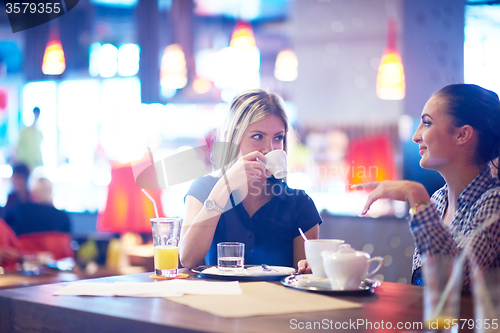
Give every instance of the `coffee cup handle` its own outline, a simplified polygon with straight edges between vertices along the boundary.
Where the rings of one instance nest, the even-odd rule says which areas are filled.
[[[340,253],[344,253],[355,252],[355,250],[351,248],[351,245],[346,243],[342,243],[344,244],[340,244],[337,249],[336,252]]]
[[[370,277],[379,271],[382,267],[384,261],[383,257],[378,256],[376,257],[370,258],[368,261],[368,265],[369,265],[373,262],[378,262],[378,264],[376,268],[371,271],[368,272],[365,276],[365,278],[369,278]]]

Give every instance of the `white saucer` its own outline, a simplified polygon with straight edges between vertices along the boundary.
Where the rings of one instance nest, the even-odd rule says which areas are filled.
[[[302,275],[292,275],[284,278],[281,282],[284,286],[295,289],[300,290],[337,295],[360,295],[373,293],[376,287],[380,286],[381,282],[377,280],[367,279],[361,281],[359,288],[351,290],[338,290],[332,289],[329,280],[326,278],[316,277],[311,274],[306,274]]]
[[[327,288],[327,289],[331,288],[330,282],[328,278],[319,277],[312,274],[304,274],[300,275],[296,275],[295,278],[297,281],[297,286],[306,286],[323,288]]]

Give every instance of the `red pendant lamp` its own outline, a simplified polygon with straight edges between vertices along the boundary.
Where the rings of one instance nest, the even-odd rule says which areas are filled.
[[[389,19],[388,24],[388,33],[387,46],[382,56],[378,72],[376,84],[376,93],[379,98],[385,100],[400,100],[404,98],[406,89],[405,82],[404,68],[402,62],[400,54],[396,47],[397,35],[397,23],[395,19]]]
[[[59,75],[63,73],[66,67],[65,60],[64,52],[56,31],[51,33],[51,37],[46,47],[43,59],[42,68],[42,72],[47,75]]]
[[[144,233],[151,233],[151,227],[150,218],[155,217],[155,212],[151,203],[147,197],[141,192],[141,188],[136,184],[132,164],[125,164],[113,163],[111,172],[112,178],[108,186],[108,195],[105,209],[98,214],[97,225],[97,230],[101,232],[123,233],[127,232]],[[162,208],[161,189],[148,189],[148,193],[154,198],[158,206],[158,210],[159,216],[165,216]]]

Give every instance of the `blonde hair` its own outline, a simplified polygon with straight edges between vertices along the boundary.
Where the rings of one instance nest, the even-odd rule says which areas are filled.
[[[224,135],[221,141],[231,143],[223,146],[223,150],[220,155],[220,163],[226,170],[234,164],[239,154],[239,145],[243,138],[243,136],[249,125],[258,121],[270,115],[274,115],[278,117],[283,121],[285,132],[283,140],[283,148],[286,152],[287,146],[288,118],[285,112],[281,98],[277,95],[272,93],[268,93],[260,89],[245,91],[234,98],[231,104],[230,109],[226,123]]]

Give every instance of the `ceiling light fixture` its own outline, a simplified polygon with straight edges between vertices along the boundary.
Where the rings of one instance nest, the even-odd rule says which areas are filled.
[[[275,78],[281,81],[293,81],[297,79],[298,75],[298,61],[295,52],[289,49],[283,50],[277,55],[274,74]]]
[[[397,23],[395,19],[391,18],[388,21],[388,31],[387,46],[383,53],[379,67],[376,84],[376,93],[379,98],[385,100],[400,100],[404,98],[406,89],[404,69],[400,54],[396,47],[397,33]]]
[[[48,75],[58,75],[62,74],[65,70],[66,66],[64,53],[61,42],[56,31],[51,32],[51,37],[46,47],[43,58],[42,69],[43,74]]]

